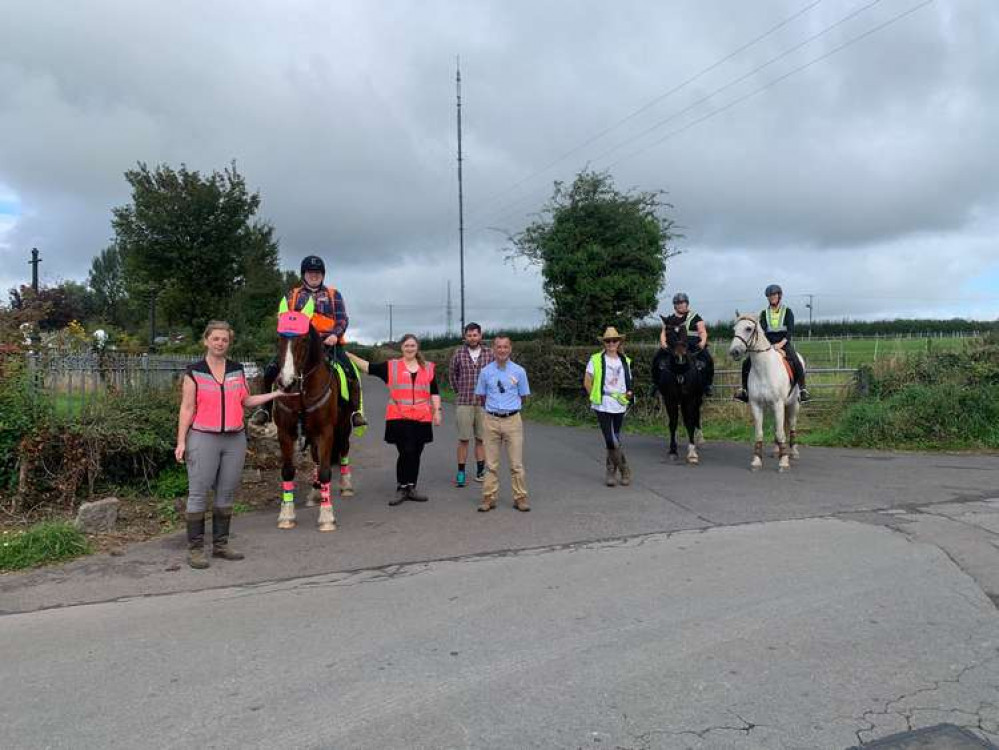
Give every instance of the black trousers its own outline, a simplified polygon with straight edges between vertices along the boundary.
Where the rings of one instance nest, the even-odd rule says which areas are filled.
[[[623,425],[625,413],[611,413],[600,411],[596,411],[598,423],[605,441],[606,449],[612,450],[621,444],[620,436]]]
[[[398,486],[417,485],[419,475],[421,458],[424,447],[424,442],[397,443],[398,456],[396,465],[397,481]]]
[[[800,359],[798,357],[792,343],[789,340],[784,347],[784,351],[790,362],[793,370],[796,383],[802,388],[806,388],[805,381],[805,372]],[[741,376],[743,389],[747,388],[749,374],[751,367],[751,359],[747,356],[742,365],[742,371]]]

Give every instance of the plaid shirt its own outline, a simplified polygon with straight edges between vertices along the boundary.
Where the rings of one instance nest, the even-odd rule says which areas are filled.
[[[468,346],[463,344],[452,355],[449,366],[449,382],[457,397],[457,405],[484,405],[484,396],[475,396],[475,388],[480,371],[494,360],[492,350],[484,346],[480,346],[480,355],[476,363],[470,356]]]
[[[342,338],[348,327],[349,323],[344,301],[339,291],[333,288],[331,297],[329,287],[321,285],[318,289],[313,290],[303,284],[300,289],[294,308],[297,311],[301,311],[311,297],[315,300],[315,312],[332,318],[337,322],[331,332]],[[295,289],[291,290],[286,297],[291,305]]]

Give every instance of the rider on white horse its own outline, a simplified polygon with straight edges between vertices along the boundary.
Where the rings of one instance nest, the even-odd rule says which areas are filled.
[[[794,330],[794,316],[790,308],[782,305],[782,288],[775,283],[766,287],[765,294],[769,304],[760,314],[760,324],[768,340],[774,348],[783,353],[792,366],[795,380],[799,387],[799,401],[804,402],[810,400],[810,395],[806,389],[804,368],[793,347],[791,340]],[[734,394],[733,399],[749,403],[747,387],[751,363],[748,357],[743,363],[741,376],[742,386]]]
[[[702,363],[703,391],[705,397],[711,396],[713,391],[714,369],[713,359],[707,347],[708,343],[708,332],[705,322],[699,314],[690,310],[688,294],[679,292],[674,295],[673,300],[674,313],[668,317],[663,317],[663,328],[660,334],[660,347],[666,349],[667,345],[666,327],[683,327],[688,341],[688,349],[691,354]]]

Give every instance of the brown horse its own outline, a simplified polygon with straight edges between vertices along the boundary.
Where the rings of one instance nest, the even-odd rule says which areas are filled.
[[[299,399],[288,398],[275,401],[274,417],[282,455],[282,500],[278,523],[279,529],[295,528],[294,494],[296,470],[294,456],[296,440],[300,433],[306,440],[317,468],[314,480],[318,485],[320,500],[318,527],[320,531],[336,531],[336,520],[333,512],[330,488],[334,458],[341,467],[346,467],[351,428],[349,409],[341,409],[339,377],[327,361],[321,335],[310,325],[306,331],[299,330],[293,334],[286,330],[281,333],[278,350],[279,374],[276,382],[285,391],[299,393]],[[349,487],[349,472],[341,474],[341,494],[348,494],[345,484]]]

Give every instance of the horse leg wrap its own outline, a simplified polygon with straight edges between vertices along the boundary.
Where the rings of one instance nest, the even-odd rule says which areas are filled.
[[[761,459],[762,461],[763,455],[763,441],[756,441],[754,444],[753,455]]]
[[[787,442],[778,442],[779,454],[780,457],[783,458],[789,455],[788,446]]]
[[[331,499],[330,482],[325,482],[320,484],[320,492],[321,498],[320,509],[318,519],[318,530],[323,532],[336,531],[335,517],[333,513]]]
[[[797,437],[796,430],[789,430],[789,445],[792,449],[797,443]]]
[[[284,481],[282,484],[282,499],[278,522],[278,529],[291,529],[295,527],[296,523],[294,503],[294,491],[295,485],[294,481]]]

